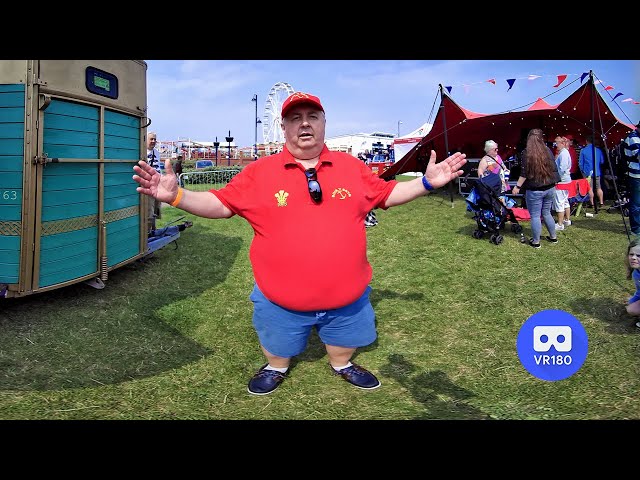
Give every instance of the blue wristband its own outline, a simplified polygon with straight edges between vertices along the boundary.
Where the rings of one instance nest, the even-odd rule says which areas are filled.
[[[427,180],[425,175],[423,175],[422,179],[422,183],[424,187],[427,191],[430,191],[434,189],[434,188]]]

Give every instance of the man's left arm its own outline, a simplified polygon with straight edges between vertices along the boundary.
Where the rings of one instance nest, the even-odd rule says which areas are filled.
[[[461,169],[466,162],[466,155],[459,152],[458,151],[441,162],[436,163],[436,153],[432,149],[430,158],[424,176],[405,182],[398,182],[387,199],[385,203],[386,208],[407,203],[421,196],[425,195],[430,191],[441,187],[465,173]]]

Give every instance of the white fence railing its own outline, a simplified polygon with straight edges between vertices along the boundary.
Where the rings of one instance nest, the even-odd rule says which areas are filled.
[[[206,171],[198,172],[186,172],[179,175],[179,182],[182,187],[188,190],[195,191],[207,191],[213,188],[217,189],[221,188],[229,182],[239,171],[236,169],[231,169],[227,170]]]

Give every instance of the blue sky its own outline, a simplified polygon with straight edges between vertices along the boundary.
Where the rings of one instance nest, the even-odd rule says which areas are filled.
[[[440,84],[452,87],[451,97],[464,108],[481,113],[495,113],[527,106],[540,97],[552,104],[558,104],[578,87],[581,74],[592,70],[597,80],[603,81],[597,87],[619,119],[635,125],[640,118],[640,105],[621,101],[630,98],[640,103],[640,60],[326,60],[147,60],[148,115],[152,123],[148,130],[157,132],[160,141],[172,141],[182,137],[203,141],[224,140],[230,130],[237,146],[252,146],[255,140],[255,103],[250,100],[257,93],[258,117],[263,120],[266,99],[273,86],[279,82],[289,83],[295,91],[308,92],[319,96],[325,108],[327,119],[326,137],[346,134],[378,132],[397,133],[399,120],[400,135],[406,135],[428,121],[433,121],[439,101],[438,89]],[[553,87],[561,74],[568,74],[567,78],[558,88]],[[258,144],[263,142],[262,125],[258,125]],[[510,91],[507,80],[516,78]],[[603,86],[613,85],[614,90],[604,91]],[[612,98],[619,92],[623,94],[613,102]],[[540,76],[532,81],[527,78],[531,75]],[[493,78],[495,85],[486,81]]]

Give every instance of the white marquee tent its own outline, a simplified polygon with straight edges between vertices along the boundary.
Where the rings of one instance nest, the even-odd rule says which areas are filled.
[[[432,124],[427,122],[415,130],[406,135],[394,139],[393,143],[394,153],[394,161],[397,162],[402,159],[402,157],[412,150],[415,145],[431,130]]]

